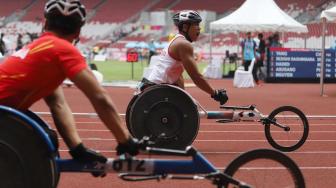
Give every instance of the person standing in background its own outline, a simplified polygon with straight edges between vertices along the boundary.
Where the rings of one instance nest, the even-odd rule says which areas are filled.
[[[263,74],[261,69],[264,65],[263,61],[264,63],[266,48],[266,43],[263,37],[263,34],[261,33],[258,34],[259,44],[256,51],[257,51],[258,55],[259,53],[257,60],[256,58],[256,63],[253,69],[253,76],[255,81],[257,85],[259,85],[261,81],[260,80],[259,75],[261,75]]]
[[[23,46],[22,38],[22,34],[18,34],[17,41],[16,50],[15,48],[16,51],[20,50]]]
[[[149,53],[148,58],[148,66],[150,63],[151,57],[154,55],[156,55],[156,47],[154,43],[154,39],[151,39],[149,43],[148,44]]]
[[[4,39],[4,33],[1,33],[0,38],[0,52],[2,56],[5,56],[6,52],[6,45]]]
[[[256,57],[256,43],[251,37],[251,32],[247,32],[246,34],[246,38],[241,42],[242,54],[242,59],[245,72],[246,71],[248,71],[249,66],[254,58]]]
[[[278,32],[277,32],[275,33],[274,33],[272,38],[271,47],[282,47],[282,44],[280,42],[280,37]]]

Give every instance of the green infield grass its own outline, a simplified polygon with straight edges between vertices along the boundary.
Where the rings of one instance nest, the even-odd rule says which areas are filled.
[[[134,80],[141,80],[144,68],[147,67],[147,61],[133,63],[118,61],[108,61],[100,62],[102,61],[97,61],[95,62],[94,62],[97,66],[99,72],[101,72],[104,76],[104,81],[109,82],[113,81]],[[200,70],[201,74],[207,65],[207,63],[205,62],[201,62],[197,64],[198,66],[199,72]],[[189,79],[189,77],[185,71],[183,75],[185,79]]]

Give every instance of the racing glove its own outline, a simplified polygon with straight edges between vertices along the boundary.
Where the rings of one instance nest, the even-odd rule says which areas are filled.
[[[228,100],[228,97],[226,93],[226,90],[222,89],[218,90],[215,90],[215,94],[211,96],[213,99],[221,103],[220,104],[220,105],[224,105]]]
[[[138,140],[134,138],[129,138],[126,143],[119,143],[116,148],[117,154],[117,155],[128,154],[132,156],[134,156],[138,154],[139,153],[140,145],[139,141]]]
[[[95,151],[87,148],[81,143],[74,148],[70,149],[69,153],[70,153],[73,158],[74,159],[82,163],[91,163],[96,162],[105,163],[107,162],[107,158],[102,155],[103,154],[98,153]],[[92,172],[91,174],[95,177],[103,177],[107,174],[104,172]]]

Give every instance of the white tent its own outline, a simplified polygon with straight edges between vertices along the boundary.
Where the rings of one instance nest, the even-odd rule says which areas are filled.
[[[321,16],[321,18],[326,18],[327,20],[332,21],[336,20],[336,5],[335,7],[322,11]]]
[[[292,18],[279,8],[276,3],[272,0],[246,0],[238,9],[229,15],[225,17],[210,23],[210,44],[212,43],[212,31],[216,30],[220,30],[222,32],[245,32],[249,31],[254,32],[258,31],[279,32],[309,32],[306,26],[298,22]],[[210,47],[210,58],[212,58],[212,49],[211,44]],[[239,48],[239,46],[236,47]]]
[[[336,5],[335,7],[322,11],[321,15],[322,23],[323,23],[322,28],[322,53],[321,62],[321,66],[320,70],[321,70],[320,78],[321,92],[321,96],[325,95],[324,94],[324,73],[325,55],[325,38],[326,24],[327,20],[330,21],[335,21],[336,19]]]
[[[226,32],[232,32],[239,31],[243,32],[250,31],[267,31],[290,32],[307,32],[308,30],[306,26],[298,22],[281,10],[273,0],[246,0],[238,9],[229,15],[223,18],[216,21],[210,23],[210,30],[220,30]]]

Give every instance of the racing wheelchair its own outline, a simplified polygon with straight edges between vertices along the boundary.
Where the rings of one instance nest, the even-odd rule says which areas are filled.
[[[301,147],[305,142],[308,136],[309,130],[308,120],[303,112],[297,108],[292,106],[282,106],[275,109],[267,116],[262,114],[254,105],[246,106],[220,106],[220,108],[230,112],[240,111],[245,114],[242,118],[234,120],[225,118],[225,111],[208,111],[203,107],[185,91],[175,86],[164,84],[147,87],[144,91],[134,95],[127,107],[125,119],[128,129],[133,136],[140,139],[144,136],[156,137],[159,140],[155,146],[173,149],[182,149],[193,143],[198,133],[200,122],[200,117],[211,119],[216,119],[218,123],[225,123],[237,121],[252,121],[259,122],[263,125],[266,138],[270,145],[276,149],[285,152],[293,151]]]
[[[71,159],[62,159],[58,152],[57,135],[50,129],[46,123],[33,113],[23,113],[8,107],[0,106],[0,167],[1,187],[20,188],[56,188],[62,172],[109,172],[119,173],[120,178],[126,181],[137,181],[169,179],[210,180],[217,187],[238,187],[242,188],[257,187],[288,187],[305,188],[305,183],[304,178],[296,163],[284,154],[276,150],[264,149],[253,150],[242,154],[229,163],[222,172],[212,164],[199,152],[195,148],[189,147],[184,150],[175,150],[150,147],[152,144],[150,139],[146,138],[141,140],[141,147],[144,152],[168,156],[179,156],[187,159],[174,159],[136,158],[123,155],[116,158],[109,158],[106,163],[81,163]],[[273,172],[280,169],[279,173],[269,173],[271,169]],[[279,182],[279,178],[285,179]]]

